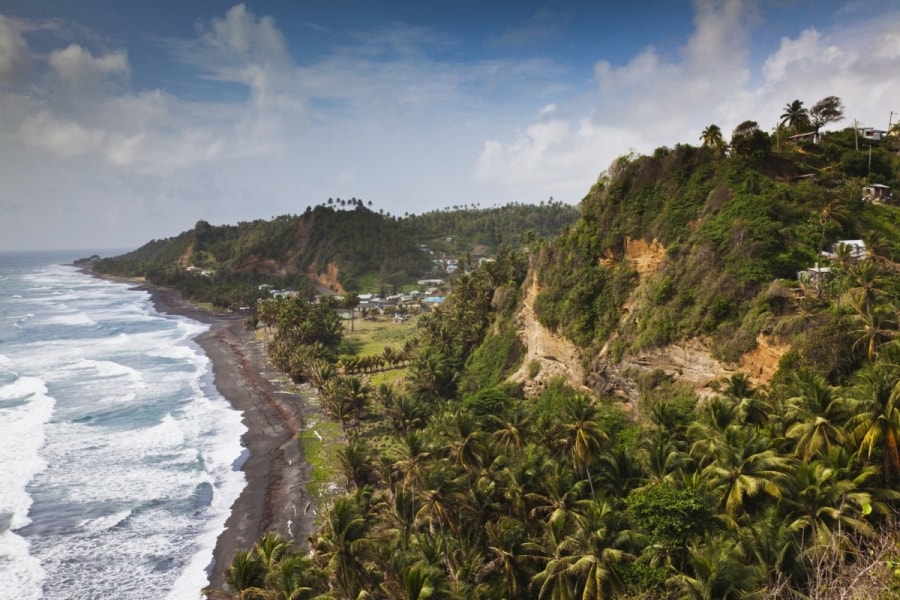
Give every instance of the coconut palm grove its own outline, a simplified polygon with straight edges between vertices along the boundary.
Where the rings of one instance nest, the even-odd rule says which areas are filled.
[[[262,276],[248,269],[249,237],[206,231],[206,261],[232,290],[213,292],[216,277],[192,285],[254,307],[246,325],[266,338],[270,360],[295,382],[313,389],[340,442],[329,460],[308,438],[299,440],[314,472],[329,471],[339,485],[317,487],[316,532],[308,539],[289,539],[271,532],[233,557],[224,590],[206,590],[211,599],[586,599],[893,598],[900,596],[900,236],[900,128],[881,131],[849,125],[841,99],[831,96],[818,101],[789,101],[771,131],[748,119],[729,134],[712,123],[690,142],[659,148],[651,155],[625,155],[610,164],[580,202],[580,213],[544,232],[535,226],[549,206],[517,207],[523,217],[502,235],[463,228],[493,211],[466,205],[420,217],[381,215],[355,202],[346,210],[320,207],[281,225],[289,233],[271,255],[303,273],[335,263],[352,276],[341,299],[313,301],[316,291],[250,300]],[[444,303],[414,311],[411,336],[360,352],[346,343],[351,324],[339,315],[349,310],[356,321],[390,318],[358,313],[359,296],[373,288],[405,289],[427,274],[402,252],[453,238],[469,256],[447,280]],[[360,217],[377,224],[393,261],[363,263],[322,232],[318,253],[294,246],[300,222],[309,241],[317,224]],[[560,357],[529,355],[525,313],[534,315],[539,330],[577,349],[579,359],[548,375]],[[189,277],[145,248],[138,260],[99,261],[95,269],[139,269],[176,283]],[[490,246],[485,261],[470,256],[474,241]]]

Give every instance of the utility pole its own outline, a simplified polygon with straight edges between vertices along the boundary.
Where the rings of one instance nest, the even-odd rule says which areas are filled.
[[[856,119],[854,119],[854,124],[855,150],[857,151],[859,150],[858,135],[858,124]]]

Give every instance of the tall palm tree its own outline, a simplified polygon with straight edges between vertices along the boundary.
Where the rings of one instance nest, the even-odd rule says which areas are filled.
[[[757,431],[746,428],[731,428],[725,431],[723,443],[717,446],[712,462],[702,470],[702,476],[707,489],[713,496],[718,498],[718,510],[728,516],[739,517],[745,510],[745,503],[756,496],[765,495],[776,499],[781,497],[788,474],[793,466],[789,457],[782,455],[770,447],[769,440]]]
[[[717,153],[721,153],[725,150],[726,146],[721,128],[717,125],[711,124],[704,129],[700,137],[700,139],[703,145],[712,149]]]
[[[791,518],[789,528],[806,542],[808,551],[814,553],[820,549],[831,546],[832,536],[852,532],[868,536],[874,533],[872,526],[865,518],[872,510],[873,501],[870,494],[862,490],[865,481],[875,473],[875,469],[863,469],[856,477],[827,466],[821,461],[799,465],[789,483],[789,491],[785,495],[783,504]]]
[[[826,231],[829,224],[833,224],[842,227],[849,217],[849,213],[845,201],[839,197],[834,197],[819,211],[818,222],[821,229],[820,236],[820,250],[824,250],[824,244]]]
[[[665,430],[655,428],[652,433],[642,439],[638,451],[638,458],[647,476],[653,481],[658,483],[673,477],[689,464],[690,458],[671,438]]]
[[[795,100],[787,104],[781,116],[781,126],[785,125],[799,133],[802,128],[808,127],[810,123],[808,110],[803,106],[803,102],[799,100]]]
[[[590,466],[600,454],[604,443],[608,441],[608,437],[600,425],[598,408],[594,402],[588,395],[577,394],[565,400],[562,407],[561,414],[562,441],[567,451],[572,457],[574,468],[578,471],[584,470],[593,498],[595,494],[590,470]]]
[[[673,577],[672,581],[682,592],[681,598],[696,600],[750,600],[754,598],[763,598],[763,584],[765,573],[759,565],[748,560],[748,554],[742,543],[723,534],[710,537],[693,547],[689,555],[691,566],[690,573],[681,573]]]
[[[860,302],[861,295],[851,296],[851,305],[855,311],[854,318],[856,325],[855,331],[857,336],[852,348],[861,347],[865,349],[866,357],[870,363],[875,361],[881,347],[889,341],[897,337],[898,333],[898,324],[895,312],[891,306],[874,304],[868,306]]]
[[[574,542],[571,546],[571,555],[566,559],[567,569],[575,585],[575,598],[582,600],[603,600],[625,591],[621,570],[625,562],[634,557],[630,552],[635,537],[631,531],[624,528],[624,520],[619,511],[614,510],[610,503],[604,502],[585,503],[585,509],[579,512],[576,522],[576,529],[570,539]]]
[[[370,523],[365,517],[363,509],[357,497],[339,497],[326,514],[326,521],[313,543],[318,559],[325,567],[329,586],[344,598],[356,598],[369,586],[367,563],[371,553]]]
[[[479,574],[479,579],[484,580],[498,578],[503,584],[502,591],[491,597],[502,597],[505,590],[505,597],[509,599],[525,598],[529,581],[534,573],[529,563],[534,562],[535,558],[526,544],[528,539],[526,530],[521,520],[505,517],[496,522],[489,522],[485,525],[488,543],[488,558]]]
[[[850,438],[858,447],[860,455],[869,461],[880,454],[882,465],[882,475],[886,484],[892,482],[900,471],[900,373],[895,365],[877,362],[863,368],[850,392],[853,403],[852,407],[853,415],[848,419],[846,427]]]
[[[804,460],[808,461],[818,454],[826,454],[833,447],[842,445],[845,440],[845,434],[842,426],[846,419],[847,402],[835,394],[836,389],[829,385],[824,378],[809,371],[799,371],[794,374],[790,388],[794,394],[785,401],[784,419],[789,424],[785,436],[796,441],[795,453]]]

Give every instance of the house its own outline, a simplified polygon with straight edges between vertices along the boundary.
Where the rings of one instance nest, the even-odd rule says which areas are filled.
[[[878,202],[887,203],[892,200],[892,194],[889,186],[881,184],[869,184],[864,187],[863,194],[863,200],[870,202]]]
[[[817,291],[821,292],[824,285],[831,275],[831,269],[828,267],[821,267],[817,262],[814,267],[808,268],[798,272],[797,279],[802,283],[809,285],[814,286]]]
[[[880,141],[886,136],[888,132],[883,130],[877,130],[872,128],[864,127],[858,127],[857,130],[858,135],[866,139],[876,141]]]
[[[809,132],[797,134],[789,137],[788,141],[793,143],[810,142],[817,144],[820,136],[818,132],[812,131],[814,132]]]
[[[822,251],[821,255],[831,260],[836,260],[840,246],[846,248],[849,252],[848,258],[852,261],[858,261],[864,259],[867,254],[865,242],[862,240],[837,240],[831,247],[830,251]]]

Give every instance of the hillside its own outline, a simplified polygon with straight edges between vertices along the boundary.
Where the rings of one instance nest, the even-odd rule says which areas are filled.
[[[503,240],[495,259],[454,277],[445,303],[417,317],[417,335],[398,348],[366,349],[367,356],[334,358],[342,344],[335,327],[308,327],[317,305],[288,299],[262,303],[260,324],[277,332],[269,353],[293,378],[316,384],[323,408],[347,438],[331,465],[346,481],[346,490],[322,498],[321,528],[308,542],[264,538],[233,561],[226,598],[283,593],[286,571],[299,597],[532,599],[559,598],[819,598],[895,598],[898,592],[900,477],[900,272],[897,266],[900,211],[885,194],[878,203],[871,197],[899,184],[900,160],[888,143],[873,149],[873,167],[847,131],[821,135],[817,143],[788,143],[784,128],[774,137],[743,123],[729,144],[681,145],[615,161],[581,202],[581,217],[554,239]],[[303,446],[308,460],[323,461],[313,446]],[[328,336],[307,339],[317,328]]]
[[[845,131],[826,135],[819,144],[787,144],[756,155],[722,154],[709,147],[679,146],[659,149],[651,156],[625,156],[616,161],[582,201],[582,219],[552,243],[543,245],[535,260],[542,290],[533,303],[540,322],[585,348],[588,360],[602,357],[606,363],[655,353],[672,344],[700,346],[715,359],[735,368],[761,345],[819,347],[828,331],[837,336],[835,320],[846,320],[827,310],[851,289],[857,261],[823,254],[842,240],[863,240],[867,252],[891,273],[900,252],[897,233],[898,207],[864,200],[866,181],[857,176],[856,157],[866,152],[855,149],[852,133]],[[835,381],[851,373],[859,357],[819,356],[798,359],[815,362],[821,373]],[[900,158],[879,147],[879,173],[872,177],[894,188],[900,181]],[[830,269],[825,285],[813,288],[798,281],[798,273],[817,264]],[[771,364],[756,366],[755,370],[772,374]],[[896,287],[893,282],[885,293],[895,299]],[[844,322],[842,336],[852,334]]]
[[[201,220],[191,229],[171,238],[152,241],[129,253],[91,263],[95,271],[115,275],[146,278],[156,284],[178,287],[187,297],[230,309],[253,304],[260,284],[293,289],[310,296],[316,290],[342,294],[348,291],[393,292],[424,277],[443,277],[448,261],[497,255],[501,239],[520,240],[552,236],[577,218],[577,209],[557,202],[537,206],[515,205],[483,209],[470,208],[398,218],[375,211],[356,198],[306,208],[305,213],[217,227]]]

